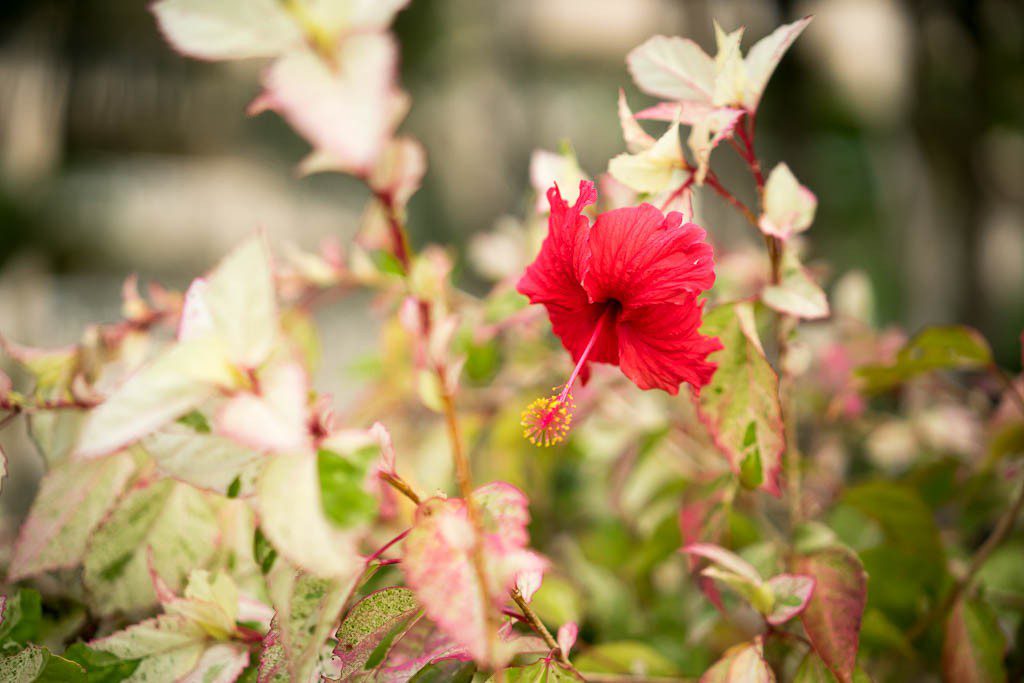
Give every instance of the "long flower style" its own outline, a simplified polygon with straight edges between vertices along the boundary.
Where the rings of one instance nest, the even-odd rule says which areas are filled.
[[[547,193],[550,205],[549,232],[535,261],[527,269],[516,288],[533,303],[545,305],[554,331],[577,363],[568,381],[557,395],[534,402],[523,414],[524,435],[536,444],[550,445],[561,440],[568,430],[573,406],[571,392],[577,378],[586,383],[592,362],[619,366],[624,374],[642,390],[659,389],[675,395],[684,381],[697,393],[709,382],[716,366],[706,356],[722,347],[718,339],[699,334],[704,302],[697,297],[714,283],[713,252],[702,227],[684,221],[676,211],[666,215],[650,204],[613,210],[599,215],[592,226],[582,211],[597,200],[593,182],[581,181],[578,200],[571,208],[555,185]]]

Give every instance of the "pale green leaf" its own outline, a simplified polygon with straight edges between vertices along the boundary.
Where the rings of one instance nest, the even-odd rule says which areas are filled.
[[[759,221],[759,227],[765,234],[786,241],[793,235],[807,230],[813,222],[817,206],[817,197],[806,187],[801,185],[787,165],[780,162],[770,173],[764,188],[764,212]]]
[[[763,38],[752,46],[745,59],[747,75],[744,97],[744,104],[749,111],[756,111],[764,91],[770,78],[784,54],[811,21],[812,17],[808,16],[794,22],[780,26],[771,34]]]
[[[774,673],[764,658],[763,643],[758,639],[751,642],[735,646],[726,651],[723,655],[700,679],[701,683],[774,683],[776,678]]]
[[[673,181],[684,166],[679,134],[679,122],[673,122],[666,132],[651,146],[635,154],[624,153],[615,157],[609,162],[608,171],[617,180],[628,187],[639,192],[657,193],[667,188]]]
[[[161,480],[132,490],[91,538],[85,558],[83,577],[96,613],[106,615],[121,611],[133,612],[155,604],[156,596],[152,585],[147,558],[151,560],[153,569],[168,583],[172,590],[180,590],[189,570],[206,565],[214,553],[217,539],[217,518],[207,499],[192,487],[169,480]]]
[[[109,653],[123,660],[139,660],[139,664],[131,676],[125,679],[126,683],[161,683],[180,679],[194,669],[206,647],[206,634],[199,626],[180,616],[174,615],[163,615],[128,627],[109,636],[92,641],[89,645],[96,650]]]
[[[90,535],[115,503],[135,469],[131,454],[121,453],[98,460],[65,462],[48,472],[42,479],[39,490],[20,533],[9,568],[8,580],[15,581],[49,570],[74,567],[82,561]]]

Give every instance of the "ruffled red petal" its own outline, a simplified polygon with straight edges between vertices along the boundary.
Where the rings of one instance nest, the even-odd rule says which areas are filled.
[[[617,328],[619,343],[619,363],[623,373],[642,389],[661,389],[673,395],[677,394],[681,383],[686,382],[697,392],[709,382],[717,365],[707,361],[708,354],[721,349],[723,344],[716,338],[699,334],[703,305],[692,295],[682,303],[664,303],[625,309],[619,318]]]
[[[600,215],[589,233],[590,260],[582,282],[592,301],[617,300],[626,308],[681,301],[711,287],[714,282],[713,249],[706,241],[706,231],[692,223],[682,224],[682,215],[672,211],[666,216],[653,206],[645,203],[639,206],[613,210]]]
[[[535,261],[529,266],[517,285],[517,290],[529,298],[532,304],[542,304],[546,307],[553,330],[573,357],[574,362],[578,361],[589,341],[606,306],[592,303],[581,283],[589,256],[589,245],[587,239],[590,228],[589,219],[581,214],[584,208],[596,202],[596,191],[592,182],[581,180],[578,200],[571,208],[561,195],[557,185],[547,192],[551,209],[548,234]],[[589,356],[589,361],[616,363],[618,350],[614,325],[606,325]],[[589,371],[585,366],[581,372],[581,378],[586,381]]]

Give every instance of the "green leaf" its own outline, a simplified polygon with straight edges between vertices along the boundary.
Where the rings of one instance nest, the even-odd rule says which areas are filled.
[[[317,455],[318,471],[322,504],[327,518],[333,523],[342,528],[350,528],[360,524],[374,521],[378,511],[377,499],[365,489],[365,484],[369,467],[380,453],[377,447],[368,447],[359,450],[347,457],[325,449],[320,449]]]
[[[986,340],[974,329],[963,326],[928,327],[912,339],[900,350],[895,361],[890,364],[877,364],[863,366],[856,371],[868,392],[882,392],[920,375],[937,370],[968,370],[985,368],[993,363],[992,352]]]
[[[64,658],[80,665],[85,670],[87,683],[119,683],[132,675],[139,665],[139,660],[122,660],[113,654],[93,649],[82,643],[73,643],[63,654]]]
[[[678,673],[675,666],[671,661],[644,642],[624,640],[599,644],[587,649],[573,659],[577,670],[597,673],[630,674],[640,670],[651,676],[672,676]]]
[[[86,673],[79,664],[53,654],[46,649],[35,645],[31,645],[15,654],[0,658],[0,681],[7,683],[87,683]]]
[[[978,600],[959,599],[954,606],[946,622],[942,654],[942,667],[946,680],[962,683],[999,683],[1007,680],[1007,673],[1003,664],[1006,642],[993,611],[988,605]]]
[[[780,495],[779,476],[785,439],[778,394],[778,378],[765,357],[756,333],[752,309],[749,302],[719,306],[707,313],[701,330],[702,334],[719,337],[724,348],[708,357],[719,365],[711,383],[702,389],[698,409],[718,448],[725,454],[747,488],[762,488],[774,495]]]
[[[514,667],[507,669],[503,672],[504,678],[509,683],[561,683],[571,681],[575,683],[579,680],[576,676],[553,660],[542,659],[526,667]],[[501,680],[493,675],[487,682],[490,683]]]
[[[11,643],[24,644],[37,638],[41,621],[41,596],[35,589],[23,588],[13,595],[4,598],[2,610],[2,621],[0,621],[0,646],[6,646]]]
[[[412,590],[402,587],[391,587],[374,592],[364,598],[350,610],[336,633],[337,645],[334,650],[335,658],[339,665],[342,678],[373,665],[372,659],[378,663],[383,659],[385,652],[378,652],[380,646],[386,645],[397,632],[406,626],[419,609]]]
[[[211,427],[206,417],[199,410],[193,410],[177,419],[178,423],[189,427],[197,433],[206,434],[211,433]]]
[[[812,650],[807,653],[800,665],[793,680],[793,683],[839,683],[835,677],[817,654]]]
[[[841,500],[866,517],[878,523],[883,532],[884,542],[879,546],[862,551],[862,556],[869,574],[878,580],[874,584],[872,603],[884,607],[915,602],[913,591],[908,595],[891,593],[892,601],[875,600],[887,596],[881,577],[890,574],[903,577],[911,583],[931,591],[938,590],[946,574],[946,559],[939,531],[931,511],[913,488],[889,481],[873,481],[849,488]],[[909,600],[901,601],[901,595]]]
[[[269,573],[273,567],[274,563],[277,558],[277,553],[269,541],[258,527],[254,532],[253,547],[253,555],[263,574]]]
[[[409,683],[470,683],[476,671],[476,665],[471,661],[464,661],[456,659],[447,659],[425,666],[409,679]]]

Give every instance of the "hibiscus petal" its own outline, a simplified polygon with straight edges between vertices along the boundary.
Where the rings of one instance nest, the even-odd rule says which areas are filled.
[[[682,224],[682,216],[675,212],[664,215],[649,203],[641,206],[614,210],[600,215],[590,232],[589,240],[591,256],[583,284],[592,301],[599,302],[615,299],[625,308],[683,301],[700,291],[710,288],[714,282],[713,250],[705,240],[706,232],[694,223]]]
[[[666,303],[625,309],[618,322],[619,361],[622,372],[643,390],[659,388],[673,395],[677,394],[680,383],[687,382],[696,391],[709,382],[717,365],[707,361],[707,355],[723,347],[717,338],[699,335],[703,302],[697,302],[695,296],[680,304]]]
[[[536,259],[527,269],[517,286],[517,290],[529,298],[532,303],[545,305],[554,331],[575,360],[579,359],[588,343],[604,310],[603,306],[593,305],[581,283],[582,273],[589,258],[587,236],[590,230],[588,219],[582,215],[582,210],[596,201],[596,191],[591,181],[580,181],[579,197],[572,208],[563,200],[557,185],[547,191],[550,204],[549,232]],[[612,326],[607,326],[590,354],[590,360],[600,362],[614,362],[617,357],[617,347]],[[585,382],[589,372],[584,368],[580,376]]]

